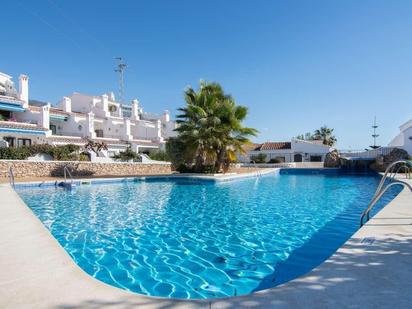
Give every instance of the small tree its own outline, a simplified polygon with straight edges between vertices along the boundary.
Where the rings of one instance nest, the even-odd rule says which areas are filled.
[[[163,150],[156,150],[149,153],[149,155],[150,159],[158,161],[170,161],[170,160],[167,153]]]
[[[128,146],[125,151],[119,153],[114,155],[112,158],[116,160],[123,161],[129,161],[131,160],[136,161],[141,159],[141,156],[137,153],[132,150],[130,146]]]
[[[88,140],[84,147],[86,150],[91,151],[95,153],[98,158],[99,156],[99,152],[103,150],[108,150],[107,145],[103,142],[97,142],[90,140]]]
[[[258,155],[252,157],[252,158],[251,162],[258,163],[266,163],[267,155],[263,153],[259,153]]]
[[[314,140],[314,136],[309,132],[304,133],[306,134],[301,134],[295,137],[296,139],[300,140],[304,140],[309,141]]]

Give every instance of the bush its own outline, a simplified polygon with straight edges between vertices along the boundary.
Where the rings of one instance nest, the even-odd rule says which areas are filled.
[[[90,154],[86,152],[83,152],[79,154],[79,161],[91,161],[90,158]]]
[[[283,161],[281,159],[277,158],[273,158],[271,159],[270,159],[268,163],[283,163]]]
[[[266,161],[267,155],[262,153],[261,153],[257,155],[252,157],[251,163],[266,163]]]
[[[150,159],[160,161],[170,161],[170,160],[166,152],[167,151],[161,150],[157,150],[150,153],[149,154]]]
[[[128,146],[125,151],[119,153],[114,155],[112,158],[118,161],[131,161],[129,160],[138,161],[141,159],[140,155],[132,150],[130,146]]]
[[[181,138],[177,137],[172,137],[174,138],[169,138],[166,144],[166,154],[171,163],[173,168],[182,173],[192,172],[193,156],[192,150],[183,142]]]
[[[78,152],[80,148],[79,146],[71,144],[60,146],[54,146],[47,144],[35,144],[30,146],[25,146],[14,148],[9,147],[7,148],[0,148],[0,159],[13,160],[25,160],[29,157],[38,154],[43,153],[52,156],[54,160],[70,160],[78,160]]]

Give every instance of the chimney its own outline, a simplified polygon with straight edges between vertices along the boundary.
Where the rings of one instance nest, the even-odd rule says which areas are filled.
[[[61,102],[61,107],[64,112],[66,112],[71,113],[72,109],[71,108],[71,99],[67,97],[63,97],[62,101]]]
[[[162,122],[169,122],[170,120],[170,115],[168,110],[165,110],[163,114],[162,120],[164,121]]]
[[[28,81],[29,77],[26,75],[21,74],[19,77],[19,99],[23,101],[24,102],[23,107],[26,108],[28,107],[29,100],[28,89]]]

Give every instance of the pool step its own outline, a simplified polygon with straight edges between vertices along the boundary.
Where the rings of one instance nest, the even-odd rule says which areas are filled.
[[[61,182],[57,184],[59,185],[58,186],[62,187],[67,190],[74,190],[72,189],[76,188],[76,184],[74,183],[65,182]]]

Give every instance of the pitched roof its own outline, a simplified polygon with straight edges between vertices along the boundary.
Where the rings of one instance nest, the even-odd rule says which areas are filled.
[[[254,150],[254,151],[269,150],[278,150],[287,149],[291,149],[291,142],[265,142],[265,143],[258,145]]]

